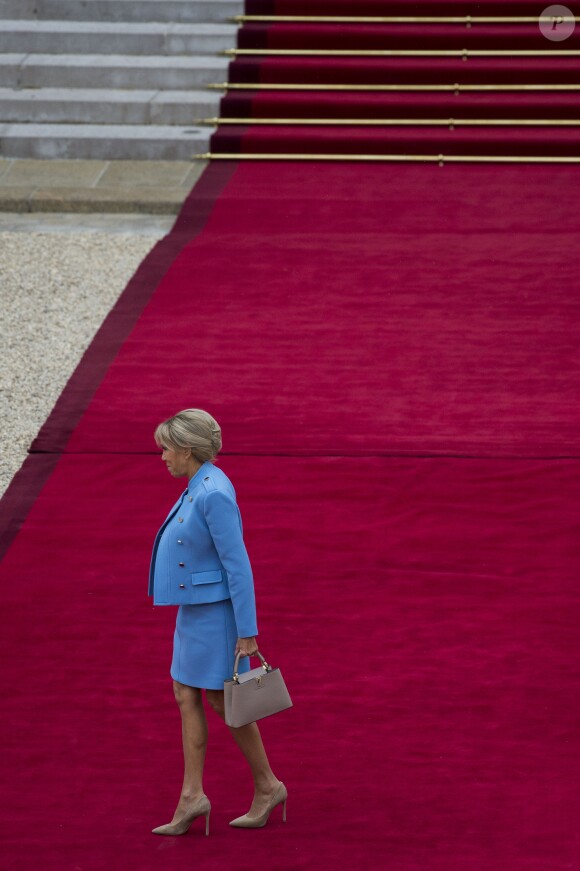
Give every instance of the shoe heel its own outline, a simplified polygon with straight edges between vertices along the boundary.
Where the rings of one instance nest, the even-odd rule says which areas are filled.
[[[286,798],[283,803],[283,809],[282,818],[283,822],[286,822],[286,800],[287,802]]]
[[[209,822],[210,812],[209,810],[205,816],[206,822],[205,831],[205,835],[209,837]]]

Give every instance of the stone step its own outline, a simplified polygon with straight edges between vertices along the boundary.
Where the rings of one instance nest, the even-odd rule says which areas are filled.
[[[6,88],[39,88],[44,87],[69,88],[86,88],[196,90],[212,82],[227,81],[229,59],[209,56],[146,56],[93,54],[77,55],[24,54],[0,54],[0,82]]]
[[[227,81],[230,60],[217,53],[236,44],[237,28],[227,18],[244,11],[241,0],[23,0],[0,0],[0,156],[39,159],[191,160],[192,155],[208,151],[213,128],[197,125],[198,119],[219,113],[220,93],[206,88],[206,84]]]
[[[125,21],[129,22],[162,21],[174,23],[179,22],[225,22],[232,16],[244,14],[244,0],[0,0],[0,19],[27,19],[83,21]]]
[[[19,73],[20,67],[26,58],[26,53],[6,53],[0,55],[0,81],[5,88],[13,88],[18,86],[19,80]]]
[[[203,118],[217,116],[222,93],[214,91],[174,91],[44,88],[18,89],[0,88],[0,122],[81,123],[124,125],[131,124],[194,125]]]
[[[188,127],[157,125],[29,124],[0,124],[0,154],[4,157],[47,159],[63,158],[74,159],[188,160],[193,155],[209,151],[209,139],[216,128],[204,127]]]
[[[0,21],[0,52],[61,54],[65,55],[78,54],[199,55],[214,55],[223,50],[235,47],[238,28],[234,25],[213,23],[175,24],[167,22],[139,22],[45,21],[20,19]]]

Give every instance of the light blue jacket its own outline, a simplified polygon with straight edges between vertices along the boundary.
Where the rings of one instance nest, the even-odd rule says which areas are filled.
[[[228,599],[232,599],[238,637],[250,637],[258,634],[252,570],[243,538],[241,515],[236,503],[235,491],[228,477],[212,463],[206,461],[190,480],[187,489],[171,510],[155,539],[149,577],[149,595],[153,595],[155,605],[203,604]]]

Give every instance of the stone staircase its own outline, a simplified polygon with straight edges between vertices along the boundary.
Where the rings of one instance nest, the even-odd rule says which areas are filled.
[[[227,20],[243,11],[243,0],[62,0],[0,0],[0,157],[118,160],[187,160],[194,154],[206,152],[214,128],[196,125],[196,120],[218,115],[221,92],[205,89],[207,84],[227,80],[228,59],[217,53],[236,46],[237,26]]]

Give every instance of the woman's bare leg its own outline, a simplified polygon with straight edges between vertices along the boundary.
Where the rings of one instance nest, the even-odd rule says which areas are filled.
[[[270,766],[257,723],[251,723],[239,728],[229,727],[232,734],[244,757],[249,764],[254,782],[255,792],[253,801],[249,812],[250,816],[258,816],[267,810],[269,801],[279,783]],[[219,715],[223,719],[225,718],[224,701],[224,692],[220,690],[206,690],[206,696],[210,705]]]
[[[184,762],[184,776],[181,794],[172,822],[176,822],[182,818],[189,808],[203,793],[203,774],[207,743],[208,731],[201,690],[174,681],[173,686],[176,700],[181,713]]]

